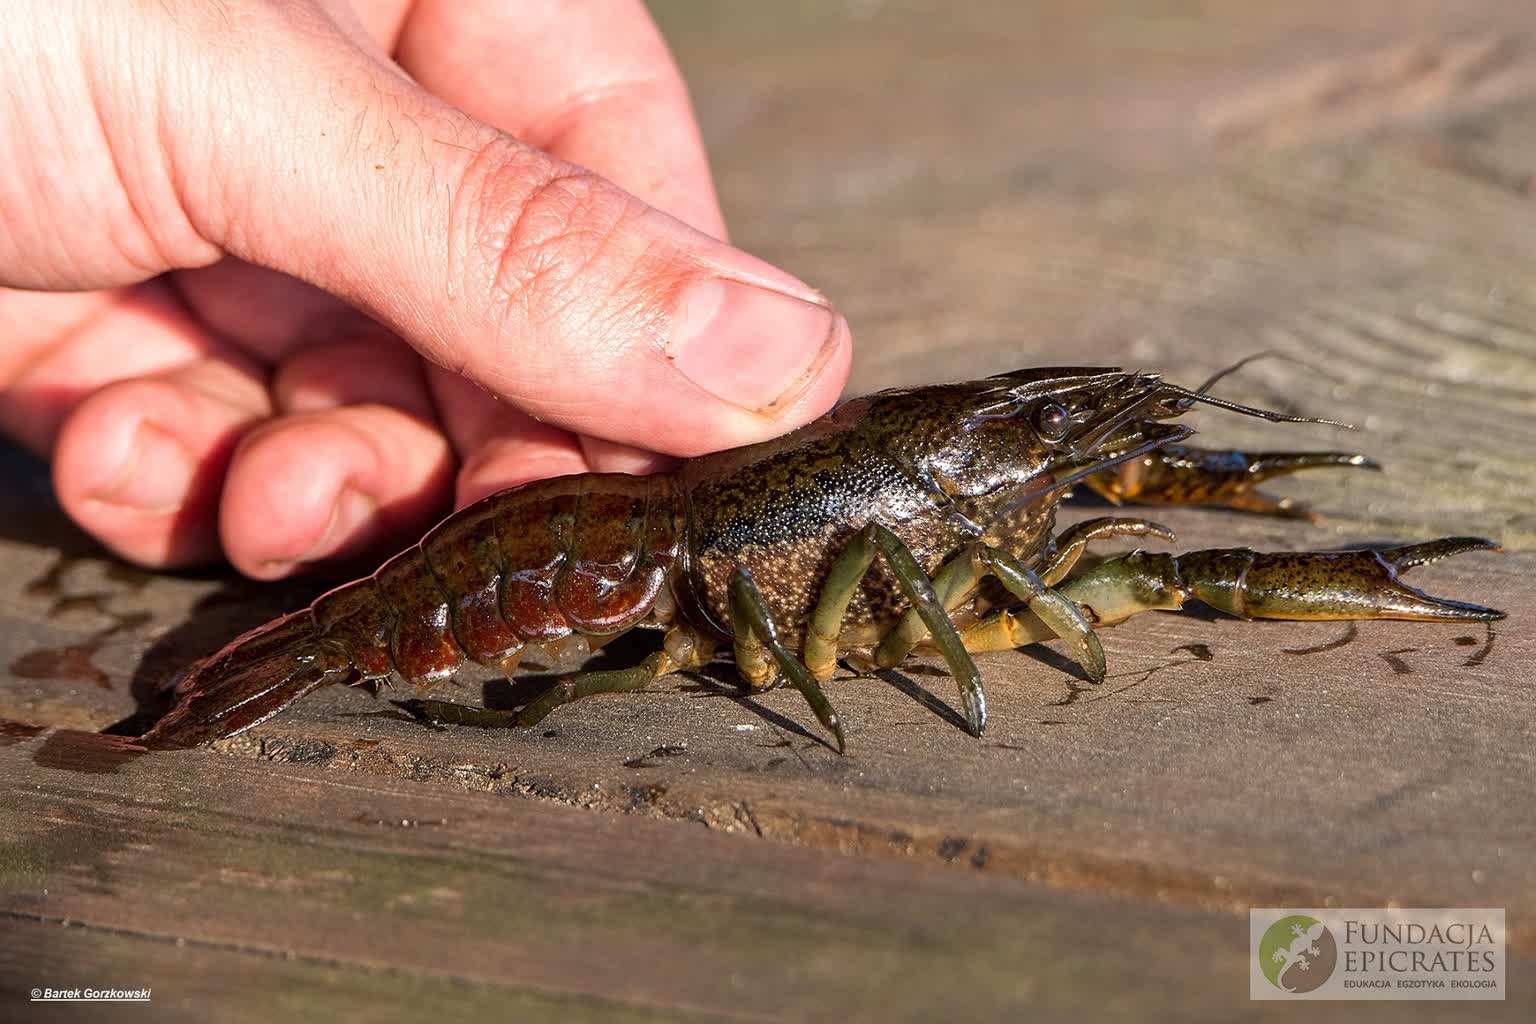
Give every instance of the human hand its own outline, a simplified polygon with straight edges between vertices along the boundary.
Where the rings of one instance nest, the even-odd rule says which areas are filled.
[[[645,471],[660,453],[688,455],[769,438],[817,416],[835,402],[847,373],[851,342],[845,322],[802,282],[728,245],[684,87],[640,0],[512,5],[491,0],[260,0],[95,4],[74,0],[20,0],[0,24],[0,218],[0,427],[53,459],[55,489],[68,514],[122,556],[153,566],[189,565],[225,554],[241,571],[264,579],[416,534],[447,507],[529,479],[585,471]]]

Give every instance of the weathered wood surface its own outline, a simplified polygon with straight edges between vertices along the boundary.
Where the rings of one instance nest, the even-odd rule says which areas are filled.
[[[27,978],[77,977],[82,961],[103,972],[100,984],[139,987],[155,974],[156,1012],[270,1020],[273,1010],[306,1020],[356,1012],[359,994],[404,1000],[410,1016],[449,1018],[497,1006],[496,1019],[548,1018],[911,1019],[950,1020],[961,1006],[967,1015],[1066,1014],[1091,995],[1096,1019],[1143,1020],[1148,1005],[1181,1005],[1180,1019],[1229,1020],[1245,998],[1246,932],[1224,915],[1035,886],[1004,878],[882,862],[602,815],[549,804],[292,767],[257,765],[196,752],[135,760],[107,751],[67,758],[91,773],[48,768],[46,741],[32,740],[0,751],[9,786],[0,805],[17,825],[0,844],[0,999],[19,995]],[[234,993],[209,987],[206,978],[248,977]],[[1377,1006],[1362,1019],[1396,1019],[1397,1007]],[[1489,1019],[1517,1019],[1517,1006],[1495,1006]],[[165,947],[182,942],[188,964],[164,956]],[[98,739],[54,736],[57,749]]]
[[[1393,2],[1185,5],[1061,2],[1026,5],[656,5],[694,85],[737,241],[798,271],[846,308],[859,341],[856,390],[1042,363],[1133,363],[1196,380],[1233,357],[1268,347],[1311,364],[1259,363],[1222,386],[1225,393],[1361,423],[1356,435],[1201,414],[1211,438],[1266,447],[1358,446],[1386,462],[1387,474],[1321,475],[1285,486],[1324,513],[1317,526],[1187,510],[1159,513],[1188,546],[1324,547],[1474,531],[1512,548],[1416,572],[1426,589],[1506,608],[1497,627],[1246,623],[1195,616],[1150,616],[1105,634],[1112,678],[1086,689],[1052,652],[985,656],[993,729],[978,743],[955,727],[952,682],[927,668],[836,686],[852,756],[835,757],[792,692],[738,700],[707,678],[672,678],[645,694],[572,706],[533,733],[427,732],[359,690],[327,693],[216,751],[103,761],[71,734],[16,735],[0,752],[0,1000],[51,970],[83,984],[155,984],[157,1010],[256,1016],[267,988],[289,1014],[360,1019],[466,1015],[489,1007],[530,1017],[637,1015],[920,1017],[1040,1013],[1187,1019],[1263,1016],[1242,991],[1249,904],[1508,906],[1517,1000],[1479,1015],[1529,1018],[1536,943],[1536,720],[1529,681],[1536,669],[1536,60],[1536,15],[1520,3]],[[34,468],[10,465],[0,527],[0,719],[96,730],[133,712],[133,692],[306,595],[214,578],[149,578],[111,565],[61,523]],[[514,700],[506,683],[464,681],[455,699]],[[1392,1017],[1452,1017],[1459,1007],[1393,1004]]]

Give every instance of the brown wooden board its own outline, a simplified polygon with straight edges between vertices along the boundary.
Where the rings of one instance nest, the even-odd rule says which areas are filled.
[[[931,663],[830,689],[850,725],[850,756],[836,757],[793,692],[736,697],[727,669],[561,710],[536,732],[428,731],[361,690],[327,692],[214,751],[123,759],[84,735],[130,716],[140,693],[243,629],[307,600],[319,583],[261,587],[215,574],[154,577],[110,562],[61,520],[37,465],[7,455],[0,534],[0,719],[41,727],[0,729],[0,1000],[23,992],[48,970],[86,984],[155,984],[157,1013],[419,1019],[496,1011],[533,1018],[660,1014],[868,1019],[1011,1015],[1195,1019],[1272,1015],[1244,1000],[1248,905],[1459,905],[1508,907],[1516,1001],[1478,1008],[1478,1018],[1530,1017],[1536,904],[1532,615],[1536,591],[1536,14],[1517,2],[1148,3],[719,5],[678,0],[654,5],[694,86],[736,241],[802,274],[848,312],[859,344],[853,391],[1051,363],[1138,365],[1189,382],[1260,348],[1291,358],[1255,364],[1220,386],[1226,396],[1356,422],[1361,431],[1269,425],[1210,410],[1197,416],[1204,440],[1260,447],[1356,447],[1382,460],[1387,472],[1319,474],[1277,488],[1316,504],[1316,525],[1196,510],[1152,511],[1190,547],[1324,548],[1477,532],[1511,548],[1416,571],[1420,586],[1510,611],[1494,628],[1397,624],[1244,623],[1202,615],[1150,615],[1104,634],[1111,678],[1088,688],[1051,649],[983,656],[993,724],[981,742],[956,727],[953,683]],[[523,691],[474,677],[444,695],[505,705]],[[1393,1004],[1370,1012],[1406,1019],[1466,1019],[1457,1005]]]
[[[31,739],[0,750],[8,787],[0,801],[11,826],[0,848],[0,998],[19,998],[29,986],[78,984],[83,971],[99,972],[87,984],[151,988],[153,1002],[194,1015],[360,1016],[359,1003],[401,999],[383,1012],[418,1018],[486,1007],[499,994],[502,1014],[639,1016],[664,1012],[668,1018],[930,1020],[1070,1012],[1091,992],[1097,1019],[1145,1020],[1148,1006],[1178,1005],[1180,1019],[1228,1020],[1245,997],[1247,924],[1236,917],[1030,885],[1017,880],[857,857],[414,782],[243,762],[202,751],[134,758],[89,737],[54,738],[93,750],[50,768],[49,740]],[[1521,1019],[1530,1007],[1495,1003],[1486,1019]],[[1398,1008],[1381,1003],[1362,1019],[1397,1019]]]

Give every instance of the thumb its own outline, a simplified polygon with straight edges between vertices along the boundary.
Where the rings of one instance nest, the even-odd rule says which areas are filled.
[[[217,180],[240,185],[208,193],[194,218],[210,240],[243,259],[291,273],[367,309],[437,363],[462,373],[540,419],[582,433],[684,456],[771,438],[820,414],[836,401],[848,371],[852,343],[846,323],[817,292],[782,271],[653,209],[596,174],[533,149],[439,101],[339,30],[305,36],[277,52],[269,44],[236,75],[243,113],[207,152]]]

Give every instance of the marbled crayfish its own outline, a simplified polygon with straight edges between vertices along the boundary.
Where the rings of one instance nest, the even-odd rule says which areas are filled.
[[[457,512],[371,576],[330,591],[305,609],[251,631],[190,669],[176,688],[176,704],[143,738],[150,746],[183,746],[250,728],[320,687],[400,676],[422,688],[440,682],[468,659],[512,672],[525,648],[558,645],[577,633],[600,641],[639,626],[666,630],[660,649],[632,668],[574,674],[517,711],[478,710],[436,701],[414,701],[419,714],[437,721],[532,726],[561,705],[594,694],[636,690],[668,672],[703,665],[726,640],[749,687],[793,685],[843,748],[844,726],[823,688],[841,655],[862,666],[895,666],[917,648],[939,651],[957,680],[968,730],[980,736],[987,720],[983,684],[971,655],[1060,637],[1090,680],[1102,680],[1106,665],[1096,630],[1148,609],[1175,609],[1191,598],[1247,618],[1493,620],[1497,610],[1429,596],[1399,581],[1398,572],[1457,552],[1498,547],[1485,539],[1458,537],[1376,551],[1273,553],[1224,548],[1174,555],[1135,551],[1069,577],[1086,544],[1115,535],[1174,539],[1164,527],[1138,518],[1096,518],[1053,534],[1057,505],[1078,484],[1116,501],[1212,503],[1287,515],[1299,511],[1253,489],[1264,478],[1317,465],[1375,466],[1363,456],[1334,452],[1253,456],[1184,447],[1192,428],[1173,422],[1199,402],[1276,421],[1307,421],[1216,399],[1203,387],[1191,391],[1150,374],[1107,368],[1024,369],[977,381],[887,391],[846,402],[818,421],[777,440],[690,460],[674,473],[653,476],[581,475],[548,480],[499,492]]]

